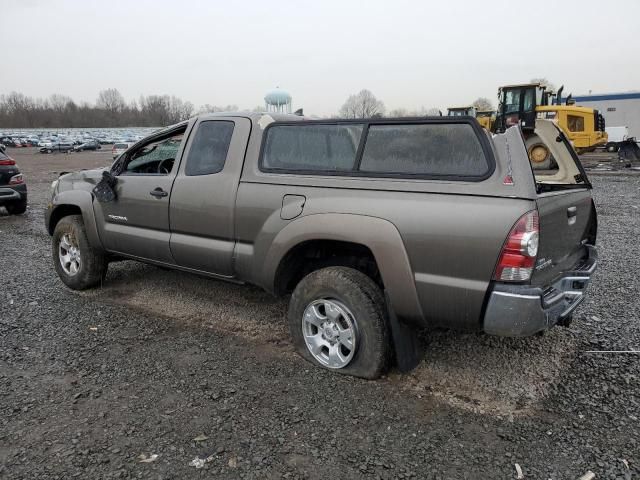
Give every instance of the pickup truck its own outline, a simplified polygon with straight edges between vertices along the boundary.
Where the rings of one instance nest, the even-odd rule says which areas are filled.
[[[60,279],[73,290],[100,286],[111,260],[131,259],[233,282],[255,284],[278,296],[290,296],[288,324],[294,346],[304,358],[324,368],[364,378],[377,378],[399,355],[416,328],[434,326],[506,336],[527,336],[570,321],[595,269],[597,219],[588,178],[564,134],[551,121],[539,120],[535,131],[552,152],[558,165],[551,170],[532,170],[519,126],[491,136],[471,117],[334,120],[313,120],[286,114],[223,113],[201,115],[155,133],[127,149],[109,168],[66,174],[53,182],[45,225],[52,238],[53,263]]]

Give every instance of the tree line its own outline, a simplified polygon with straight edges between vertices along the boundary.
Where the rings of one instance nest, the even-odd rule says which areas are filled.
[[[77,103],[68,96],[56,94],[44,99],[30,97],[18,92],[0,95],[0,128],[51,128],[98,127],[132,127],[161,126],[173,124],[189,118],[196,112],[194,105],[175,96],[163,95],[143,95],[137,100],[127,102],[117,89],[110,88],[100,92],[94,104],[83,102]],[[373,95],[369,90],[364,89],[359,92],[349,96],[337,115],[343,118],[367,118],[384,117],[387,113],[384,103]],[[436,108],[422,108],[412,110],[398,108],[388,112],[388,116],[397,117],[439,115],[441,111]],[[238,105],[216,106],[205,103],[197,112],[238,111]],[[485,98],[479,98],[473,103],[477,108],[483,110],[493,110],[491,102]],[[263,106],[257,106],[252,111],[264,111]]]
[[[0,127],[9,128],[110,127],[159,126],[176,123],[192,116],[194,112],[194,105],[177,97],[166,95],[154,95],[142,96],[136,101],[127,102],[117,89],[108,89],[100,92],[94,105],[85,102],[77,103],[69,97],[57,94],[44,99],[30,97],[18,92],[0,95]]]

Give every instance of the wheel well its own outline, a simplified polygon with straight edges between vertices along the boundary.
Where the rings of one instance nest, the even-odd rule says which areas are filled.
[[[71,215],[82,215],[81,209],[75,205],[58,205],[54,210],[51,215],[49,223],[49,234],[52,235],[54,231],[57,224],[63,217]]]
[[[277,269],[274,284],[274,290],[277,295],[284,295],[292,291],[302,278],[313,271],[330,266],[346,266],[358,270],[372,278],[380,287],[384,288],[381,276],[374,256],[369,248],[361,244],[341,241],[327,240],[314,240],[301,243],[294,247],[283,257]]]

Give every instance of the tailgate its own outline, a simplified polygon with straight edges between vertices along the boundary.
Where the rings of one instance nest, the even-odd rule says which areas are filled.
[[[564,272],[568,272],[578,268],[581,261],[589,256],[588,244],[595,244],[597,225],[597,216],[591,193],[591,186],[578,157],[565,136],[560,129],[551,122],[537,120],[535,132],[550,150],[554,159],[552,167],[546,171],[534,170],[537,192],[537,204],[539,216],[540,235],[537,259],[531,281],[535,286],[548,286]]]
[[[590,189],[586,188],[544,193],[539,195],[537,202],[539,215],[540,235],[538,254],[531,284],[538,286],[548,286],[564,272],[572,270],[582,260],[588,256],[587,244],[594,241],[592,237],[595,233],[596,215]]]

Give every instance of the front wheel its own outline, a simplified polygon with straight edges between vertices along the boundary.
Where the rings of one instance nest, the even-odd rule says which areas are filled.
[[[388,367],[391,352],[390,335],[384,299],[381,290],[372,279],[359,271],[345,267],[330,267],[314,271],[301,280],[294,290],[289,306],[288,321],[293,342],[299,354],[312,363],[337,372],[369,379],[378,378]]]
[[[70,215],[61,219],[56,226],[53,234],[52,253],[54,268],[65,285],[75,290],[82,290],[98,285],[105,277],[108,264],[104,254],[91,246],[88,240],[81,215]]]

